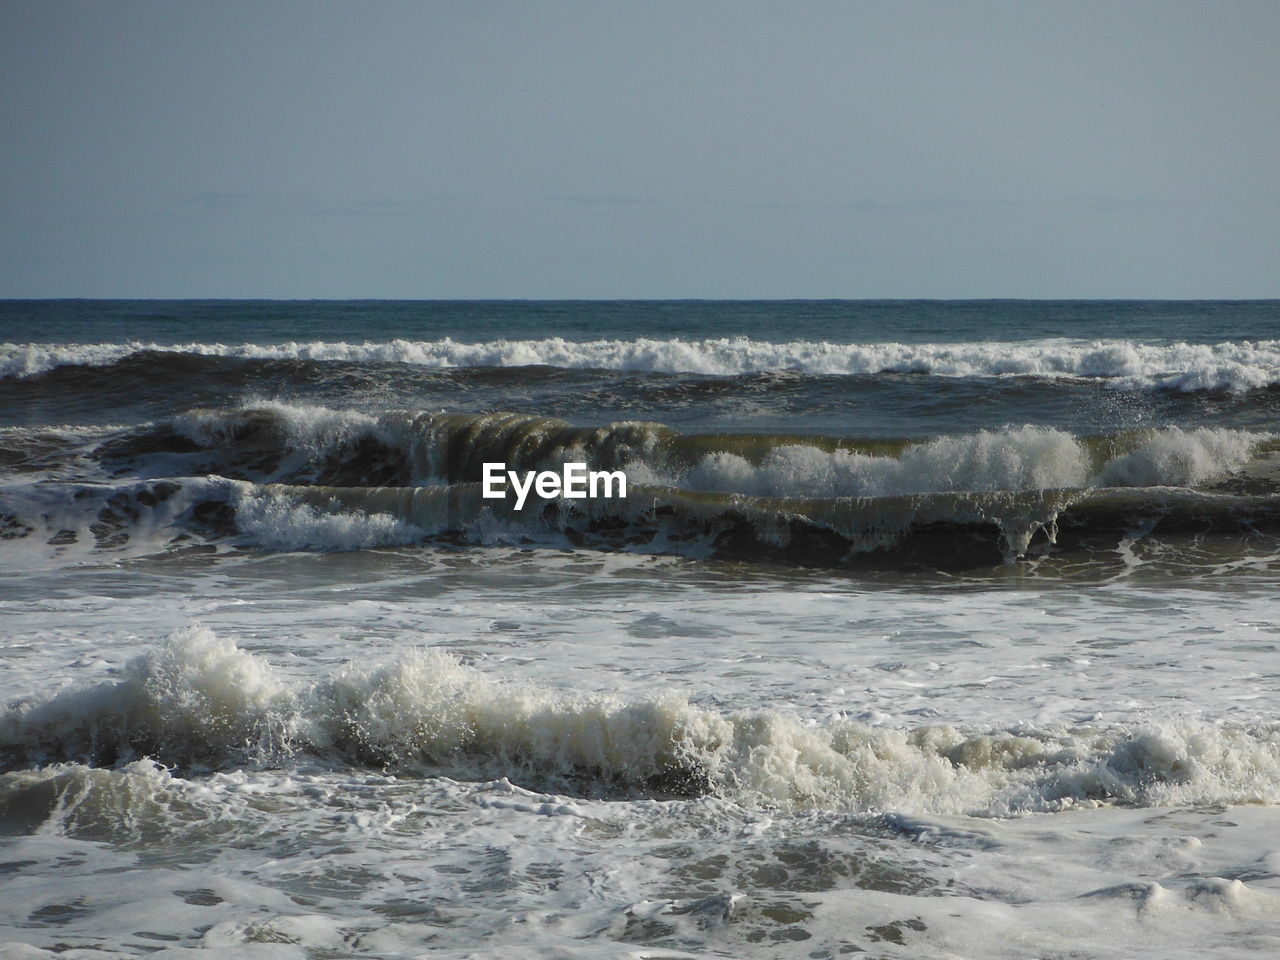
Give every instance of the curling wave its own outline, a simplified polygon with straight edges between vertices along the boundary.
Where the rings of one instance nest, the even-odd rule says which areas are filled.
[[[190,410],[158,428],[103,446],[101,457],[144,468],[141,458],[169,452],[162,469],[200,474],[214,473],[261,482],[314,483],[357,486],[479,482],[484,462],[501,462],[516,470],[559,470],[565,462],[585,462],[593,469],[627,471],[634,481],[693,490],[793,498],[875,497],[922,493],[1018,491],[1101,486],[1201,486],[1242,470],[1260,449],[1272,450],[1270,434],[1218,428],[1142,430],[1085,439],[1052,427],[1020,426],[919,441],[796,436],[781,434],[684,434],[656,422],[628,421],[583,428],[553,417],[501,412],[487,414],[394,412],[380,414],[278,403],[255,403],[235,410]]]

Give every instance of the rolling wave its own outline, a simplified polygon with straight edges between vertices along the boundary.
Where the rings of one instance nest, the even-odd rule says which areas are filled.
[[[185,771],[285,765],[308,759],[416,775],[434,774],[469,780],[507,779],[540,789],[594,796],[720,796],[763,807],[1004,816],[1114,803],[1138,806],[1280,802],[1280,732],[1274,725],[1228,726],[1187,720],[1128,728],[1017,729],[963,732],[947,725],[894,728],[839,718],[811,724],[787,710],[723,711],[698,705],[673,690],[635,698],[596,694],[578,695],[489,677],[436,649],[416,649],[387,664],[349,666],[311,684],[287,683],[267,662],[200,627],[188,627],[125,666],[118,679],[16,704],[0,717],[1,809],[58,802],[47,781],[91,778],[88,766],[116,766],[142,774],[154,769],[143,757]]]
[[[573,341],[557,338],[462,343],[455,340],[257,344],[192,343],[173,345],[140,342],[85,344],[0,344],[0,377],[34,377],[64,365],[108,366],[142,353],[160,357],[176,355],[327,362],[412,364],[431,368],[552,366],[557,368],[727,375],[790,370],[813,375],[871,375],[887,372],[957,378],[1012,377],[1097,380],[1130,390],[1215,391],[1241,392],[1280,385],[1280,339],[1207,344],[1056,340],[1021,342],[843,344],[813,341],[779,343],[741,338],[652,339]]]
[[[143,468],[159,451],[172,451],[162,468],[175,470],[186,456],[191,472],[220,474],[262,482],[400,486],[481,481],[485,462],[500,462],[519,470],[559,470],[565,462],[582,462],[597,470],[624,470],[633,482],[701,491],[795,498],[880,497],[922,493],[1020,491],[1105,486],[1201,486],[1243,471],[1259,452],[1277,452],[1271,434],[1218,428],[1140,430],[1086,438],[1053,428],[1021,426],[915,441],[762,434],[686,434],[657,422],[627,421],[585,428],[555,418],[503,412],[483,414],[392,412],[377,415],[313,406],[260,403],[232,410],[192,410],[151,431],[103,447],[103,457]]]

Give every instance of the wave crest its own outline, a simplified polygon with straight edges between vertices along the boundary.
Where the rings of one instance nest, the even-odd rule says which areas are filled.
[[[722,376],[787,370],[820,376],[869,375],[888,372],[946,377],[1026,377],[1046,379],[1078,378],[1103,380],[1127,389],[1241,392],[1280,384],[1280,340],[1232,341],[1208,344],[1053,340],[1018,342],[844,344],[814,341],[772,342],[743,338],[653,339],[574,341],[554,337],[535,340],[499,340],[476,343],[452,341],[326,342],[267,344],[192,343],[173,345],[137,342],[118,344],[0,344],[0,377],[31,377],[65,365],[107,366],[139,353],[301,361],[406,363],[430,368],[548,366],[572,369],[598,369]]]
[[[925,442],[755,434],[683,434],[660,423],[629,421],[585,428],[551,417],[501,412],[478,414],[395,411],[373,416],[359,412],[281,403],[252,403],[234,410],[191,410],[173,419],[170,429],[207,454],[196,458],[198,470],[264,482],[400,486],[481,481],[484,462],[502,462],[514,470],[560,470],[565,462],[584,462],[595,470],[626,470],[632,482],[758,496],[808,498],[897,496],[916,493],[1021,491],[1102,486],[1197,486],[1242,469],[1270,434],[1220,428],[1163,428],[1086,439],[1058,429],[1028,425],[939,437]],[[154,437],[137,438],[144,457],[156,450]],[[103,452],[107,457],[128,455],[128,441]]]

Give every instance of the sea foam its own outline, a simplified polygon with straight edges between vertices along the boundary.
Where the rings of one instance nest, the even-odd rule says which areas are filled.
[[[813,723],[786,709],[721,710],[698,705],[676,690],[639,696],[570,693],[514,680],[497,680],[430,647],[409,652],[386,664],[349,666],[310,685],[285,683],[265,661],[197,626],[178,631],[155,650],[129,663],[121,679],[18,705],[0,718],[0,747],[9,769],[50,762],[128,763],[147,758],[186,769],[288,763],[303,755],[419,775],[433,771],[469,781],[499,778],[570,792],[639,795],[718,795],[752,806],[1004,816],[1101,804],[1148,805],[1280,802],[1280,727],[1232,726],[1193,720],[1155,721],[1133,728],[1019,729],[965,732],[952,726],[874,726],[841,717]]]
[[[844,449],[826,450],[801,444],[782,445],[769,452],[758,466],[732,452],[707,453],[697,465],[670,479],[692,489],[745,493],[758,496],[877,497],[936,492],[1034,491],[1055,488],[1193,486],[1224,477],[1244,467],[1267,435],[1220,428],[1185,429],[1173,427],[1138,434],[1132,450],[1105,460],[1095,456],[1081,440],[1068,432],[1050,428],[1027,426],[946,437],[907,446],[898,457],[869,455]]]

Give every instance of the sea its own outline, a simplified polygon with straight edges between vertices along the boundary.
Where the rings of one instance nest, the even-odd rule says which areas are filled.
[[[235,957],[628,958],[1274,958],[1280,943],[1280,301],[731,301],[0,301],[0,957]],[[483,470],[493,462],[522,474],[576,464],[626,477],[626,497],[485,497]]]

